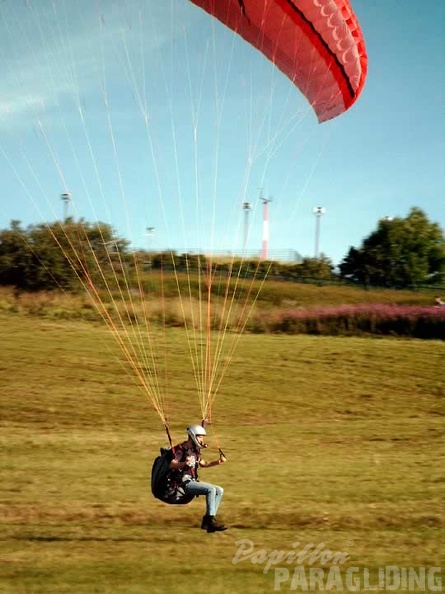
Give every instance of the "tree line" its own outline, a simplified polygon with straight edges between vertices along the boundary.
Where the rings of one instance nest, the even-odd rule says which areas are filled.
[[[131,250],[129,240],[118,237],[110,225],[103,223],[90,223],[84,220],[76,221],[70,218],[62,222],[44,223],[23,228],[19,221],[12,221],[9,228],[0,231],[0,285],[14,287],[19,290],[34,291],[55,289],[76,290],[83,283],[106,284],[107,276],[122,277],[122,282],[127,282],[134,274],[149,270],[168,269],[191,272],[198,269],[207,270],[211,263],[204,254],[178,254],[174,252],[152,252]],[[379,220],[376,227],[359,247],[351,247],[336,270],[332,261],[323,254],[318,258],[303,258],[301,262],[292,264],[254,259],[213,260],[212,267],[222,274],[244,278],[278,278],[282,280],[344,281],[364,285],[394,288],[411,288],[421,285],[438,285],[445,280],[445,237],[439,225],[430,221],[421,208],[413,207],[406,217]]]

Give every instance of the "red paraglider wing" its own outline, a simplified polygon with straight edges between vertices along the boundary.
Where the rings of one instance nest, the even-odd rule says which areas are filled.
[[[367,69],[367,57],[363,36],[356,17],[348,0],[190,0],[215,17],[259,50],[279,68],[301,90],[312,106],[320,123],[335,117],[348,109],[357,99],[364,85]]]

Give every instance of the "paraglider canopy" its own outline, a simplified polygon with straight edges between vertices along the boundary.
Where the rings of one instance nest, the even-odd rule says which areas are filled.
[[[367,69],[367,57],[362,33],[348,0],[190,0],[215,17],[259,50],[281,70],[301,91],[312,106],[320,123],[342,114],[356,101],[364,85]]]
[[[259,189],[258,205],[268,203],[260,188],[279,184],[282,208],[293,208],[284,218],[291,229],[296,206],[294,176],[300,181],[310,154],[301,124],[304,114],[294,107],[295,89],[279,69],[301,90],[322,122],[342,113],[356,100],[364,84],[367,61],[362,35],[348,0],[223,0],[100,2],[6,1],[0,4],[5,75],[1,80],[0,123],[2,130],[0,161],[7,163],[14,183],[45,224],[40,232],[45,276],[65,290],[77,281],[89,295],[101,320],[107,325],[120,350],[117,357],[158,414],[172,446],[169,430],[171,409],[179,416],[183,397],[189,410],[189,397],[183,385],[175,380],[171,361],[182,361],[177,334],[168,332],[169,326],[184,330],[184,348],[201,419],[206,419],[214,432],[214,405],[249,319],[258,316],[252,327],[263,324],[258,296],[274,264],[264,249],[260,257],[250,245],[246,213]],[[153,228],[162,246],[157,252],[145,247]],[[47,236],[59,247],[59,254],[47,256]],[[29,241],[34,260],[41,260],[35,241]],[[140,227],[144,228],[144,245],[137,244]],[[263,239],[270,222],[263,212]],[[296,152],[305,146],[304,154],[296,166]],[[58,211],[61,197],[65,211],[62,220]],[[69,263],[72,275],[66,273],[61,261]],[[176,392],[174,410],[167,402]],[[114,232],[114,224],[126,230]]]

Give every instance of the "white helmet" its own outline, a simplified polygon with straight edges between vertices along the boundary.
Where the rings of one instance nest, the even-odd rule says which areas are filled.
[[[189,437],[197,448],[200,449],[204,446],[203,445],[199,443],[196,437],[200,435],[202,436],[206,436],[206,432],[205,428],[200,425],[191,425],[187,427],[187,433]]]

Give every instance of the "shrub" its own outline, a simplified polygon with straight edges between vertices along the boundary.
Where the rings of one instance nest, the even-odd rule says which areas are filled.
[[[349,335],[366,334],[403,336],[415,338],[438,339],[445,339],[445,308],[399,305],[373,304],[359,304],[333,307],[323,307],[308,309],[289,310],[282,313],[275,318],[270,320],[269,331],[274,332],[297,333],[304,333],[320,335]]]

